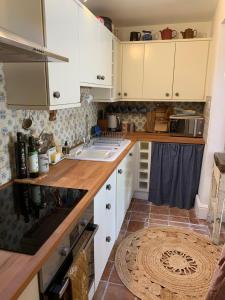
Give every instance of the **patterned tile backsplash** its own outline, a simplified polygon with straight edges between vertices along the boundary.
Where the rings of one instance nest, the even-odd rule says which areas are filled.
[[[34,134],[38,135],[44,128],[47,133],[53,133],[56,141],[63,145],[66,140],[71,144],[72,144],[81,139],[85,132],[85,115],[88,114],[89,118],[89,126],[91,127],[97,123],[97,112],[101,105],[93,103],[91,104],[82,103],[80,108],[67,109],[59,110],[57,113],[57,117],[56,121],[49,121],[49,113],[46,111],[36,111],[14,110],[8,109],[6,103],[6,92],[4,86],[4,75],[1,64],[0,66],[0,185],[10,181],[14,173],[13,163],[14,159],[14,150],[13,146],[17,131],[22,131],[22,121],[25,116],[31,116],[33,120],[33,123],[31,128]]]
[[[146,114],[144,113],[120,113],[120,115],[121,121],[134,122],[135,124],[136,131],[145,131],[144,126],[145,128],[146,118]],[[166,104],[170,106],[184,109],[189,110],[196,110],[197,113],[202,114],[203,114],[204,108],[204,103],[188,102],[167,102]],[[162,104],[162,102],[120,102],[119,105],[122,107],[127,107],[132,110],[132,107],[145,107],[147,111],[150,111],[159,104]],[[114,107],[118,106],[118,102],[114,104],[111,104],[106,107],[106,112],[108,107]]]

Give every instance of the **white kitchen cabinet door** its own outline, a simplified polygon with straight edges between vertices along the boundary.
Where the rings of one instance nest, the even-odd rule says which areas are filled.
[[[46,46],[50,49],[69,58],[69,62],[53,63],[47,64],[48,72],[49,100],[51,105],[61,105],[79,103],[80,101],[79,69],[79,61],[78,54],[79,56],[78,41],[78,5],[72,0],[67,0],[63,1],[63,6],[61,0],[45,0],[44,4],[45,16],[45,24]]]
[[[121,78],[122,72],[122,47],[120,43],[120,41],[115,38],[113,42],[114,42],[113,57],[113,98],[116,99],[120,99],[122,94],[122,90],[121,92],[122,86]]]
[[[99,39],[99,43],[98,50],[99,48],[98,55],[98,72],[101,76],[101,79],[98,84],[103,85],[108,87],[112,87],[112,35],[108,29],[99,22],[98,21]]]
[[[175,42],[169,43],[159,43],[145,44],[144,69],[143,94],[143,98],[147,99],[158,100],[168,100],[172,99],[172,91],[174,66],[175,46]]]
[[[94,223],[100,226],[95,236],[94,241],[95,268],[95,288],[97,288],[110,254],[115,241],[115,235],[116,231],[115,224],[116,217],[115,213],[116,201],[116,170],[103,186],[96,196],[94,200]]]
[[[176,42],[175,68],[174,74],[173,95],[174,100],[204,100],[205,96],[205,87],[206,81],[207,67],[209,47],[209,41],[190,41],[186,42]]]
[[[79,25],[78,23],[79,29],[79,47],[80,69],[80,79],[81,85],[90,84],[98,84],[100,80],[97,79],[98,73],[98,68],[97,70],[99,59],[99,37],[98,39],[99,31],[99,24],[95,16],[87,9],[83,7],[79,7]]]
[[[143,73],[144,67],[144,44],[123,44],[122,65],[122,98],[125,99],[138,99],[142,98]]]
[[[124,220],[127,208],[128,199],[129,181],[129,177],[128,179],[129,174],[128,167],[127,168],[128,160],[128,156],[126,156],[117,168],[117,182],[116,203],[116,237],[118,237],[122,224]]]

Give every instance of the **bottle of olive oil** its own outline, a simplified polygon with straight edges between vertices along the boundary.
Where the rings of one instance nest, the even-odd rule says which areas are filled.
[[[25,143],[23,134],[21,132],[17,132],[17,140],[15,143],[15,150],[16,166],[16,170],[17,178],[21,179],[26,178],[27,178],[28,173],[27,170],[26,151],[26,145]]]
[[[35,141],[33,137],[34,136],[30,136],[29,138],[28,155],[29,169],[29,173],[31,178],[35,178],[39,176],[39,172],[38,155],[38,150],[37,150],[35,145]]]

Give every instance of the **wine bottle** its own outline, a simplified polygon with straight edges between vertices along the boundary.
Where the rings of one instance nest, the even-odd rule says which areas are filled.
[[[16,170],[17,178],[21,179],[26,178],[27,178],[27,171],[26,152],[26,144],[25,144],[23,135],[21,132],[17,132],[17,142],[15,142],[15,150],[16,166]]]
[[[29,169],[29,173],[31,178],[35,178],[39,176],[39,171],[38,156],[38,152],[36,148],[35,143],[33,136],[30,136],[29,139],[28,153]]]

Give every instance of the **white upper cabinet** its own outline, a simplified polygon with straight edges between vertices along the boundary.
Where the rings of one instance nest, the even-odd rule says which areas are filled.
[[[26,10],[26,14],[19,9],[17,14],[12,21],[11,11],[15,11],[15,7],[11,7],[12,1],[7,2],[6,8],[8,14],[8,21],[6,29],[13,31],[35,42],[41,42],[43,40],[44,45],[50,49],[60,54],[69,58],[69,62],[47,63],[16,63],[4,64],[7,96],[7,101],[8,105],[19,108],[42,109],[58,109],[78,106],[80,101],[79,63],[78,40],[78,4],[72,0],[67,0],[63,1],[63,6],[61,0],[50,0],[38,1],[39,5],[28,5],[27,0],[21,0],[20,6],[23,6],[23,11]],[[31,18],[36,22],[30,22]]]
[[[87,9],[83,7],[79,7],[79,46],[80,68],[80,80],[82,84],[89,84],[93,83],[96,84],[100,81],[97,78],[97,63],[96,59],[98,55],[98,39],[97,41],[98,31],[99,27],[95,16]]]
[[[207,72],[208,56],[210,41],[206,39],[203,40],[199,39],[198,40],[172,41],[159,41],[131,43],[122,43],[123,50],[122,83],[122,100],[126,99],[130,101],[136,100],[151,101],[205,101],[205,89]]]
[[[205,97],[205,89],[207,68],[209,45],[208,41],[193,41],[188,42],[177,42],[176,45],[175,66],[174,77],[173,94],[173,98],[179,100],[203,100]]]
[[[172,92],[174,65],[175,43],[150,43],[145,45],[144,66],[143,96],[143,98],[147,99],[162,100],[172,99]]]
[[[125,99],[136,99],[142,98],[143,71],[144,67],[144,44],[123,44],[123,47],[122,52],[123,50],[122,59],[123,63],[122,70],[122,98]]]
[[[49,85],[49,91],[50,103],[53,105],[60,105],[70,103],[74,103],[74,99],[79,99],[79,81],[78,39],[78,32],[76,29],[78,25],[78,7],[72,0],[65,0],[62,7],[60,0],[45,0],[44,11],[45,9],[46,46],[56,52],[64,55],[69,58],[69,63],[48,63]],[[61,94],[59,98],[53,96],[57,93]]]
[[[83,7],[79,7],[79,37],[80,59],[80,79],[81,85],[86,86],[112,87],[112,35],[110,31],[104,27],[90,11],[86,8],[82,6]]]
[[[62,5],[62,0],[45,0],[45,17],[46,39],[46,46],[57,53],[63,53],[63,55],[69,58],[69,63],[48,63],[48,68],[49,96],[51,105],[73,104],[75,102],[79,102],[80,96],[79,74],[78,41],[78,33],[77,29],[78,25],[78,7],[74,1],[70,0],[64,0]],[[55,97],[58,93],[59,98]]]

